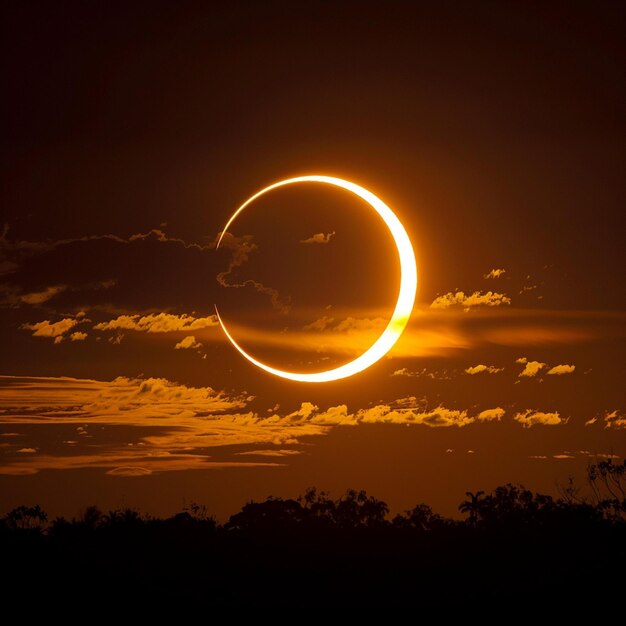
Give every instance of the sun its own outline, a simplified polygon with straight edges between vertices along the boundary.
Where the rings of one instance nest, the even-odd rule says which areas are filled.
[[[216,306],[216,312],[221,328],[232,345],[250,362],[266,372],[289,380],[308,383],[324,383],[350,377],[363,371],[381,359],[397,342],[407,325],[414,305],[417,286],[417,272],[414,251],[407,233],[401,222],[387,204],[371,192],[357,184],[340,178],[322,175],[307,175],[279,181],[260,190],[243,203],[233,214],[228,221],[217,242],[217,250],[226,232],[240,213],[259,197],[273,190],[284,186],[301,183],[318,183],[333,186],[351,192],[366,202],[382,219],[393,237],[399,258],[401,278],[397,301],[392,315],[386,327],[376,341],[361,355],[350,362],[336,368],[318,372],[298,373],[277,369],[259,361],[245,351],[236,341],[227,328]]]

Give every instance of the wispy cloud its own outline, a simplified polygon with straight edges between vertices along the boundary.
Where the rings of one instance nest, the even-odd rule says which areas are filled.
[[[302,450],[288,449],[265,449],[263,450],[253,450],[235,453],[236,456],[255,456],[278,457],[282,457],[293,456],[302,454]]]
[[[416,308],[406,329],[390,353],[392,357],[405,358],[428,356],[458,356],[460,352],[485,346],[521,347],[580,343],[591,341],[599,337],[624,335],[626,315],[610,313],[521,310],[498,307],[489,307],[476,315],[453,309],[443,310]],[[346,311],[334,310],[332,315],[324,314],[318,317],[307,313],[304,320],[291,313],[291,325],[282,333],[268,332],[252,326],[233,324],[235,336],[253,345],[278,347],[288,350],[307,351],[318,354],[355,356],[368,349],[384,330],[388,323],[391,312],[385,309],[362,310],[362,316],[351,314]],[[419,369],[407,368],[408,372],[419,372]]]
[[[573,365],[565,364],[561,364],[551,368],[547,371],[547,375],[561,375],[570,374],[574,372],[577,366]]]
[[[254,243],[251,235],[246,235],[238,238],[227,231],[222,237],[220,247],[231,251],[232,255],[229,263],[227,269],[219,273],[216,278],[218,283],[223,287],[239,289],[246,288],[252,288],[258,292],[269,296],[272,306],[283,313],[287,313],[290,308],[289,300],[281,297],[277,289],[269,287],[258,281],[251,279],[232,282],[231,278],[237,270],[245,264],[249,259],[250,255],[258,249],[258,245]]]
[[[29,425],[29,438],[36,439],[41,430],[74,428],[77,434],[64,453],[36,453],[39,446],[34,441],[19,447],[33,449],[33,453],[18,453],[16,445],[14,457],[4,452],[0,473],[32,473],[40,470],[87,467],[111,469],[120,468],[142,468],[154,472],[244,465],[243,461],[233,462],[212,459],[216,449],[234,445],[293,445],[299,437],[325,434],[327,429],[308,420],[274,419],[260,416],[247,408],[253,397],[216,391],[209,387],[192,387],[157,378],[139,379],[119,377],[111,381],[47,377],[4,377],[0,378],[0,425]],[[98,441],[104,428],[107,434],[105,441]]]
[[[32,335],[38,337],[53,338],[55,343],[60,343],[63,339],[63,335],[80,323],[80,320],[73,318],[65,318],[56,322],[52,322],[49,320],[45,320],[35,323],[24,323],[20,328],[34,331]]]
[[[433,380],[452,380],[452,373],[448,370],[441,370],[443,371],[436,370],[430,371],[425,368],[418,370],[410,370],[406,367],[404,367],[393,371],[389,376],[394,377],[423,378],[421,377],[429,378]]]
[[[57,285],[53,286],[50,286],[40,291],[36,291],[19,295],[18,297],[21,302],[25,304],[36,305],[44,303],[48,301],[58,294],[67,289],[67,285]]]
[[[175,344],[175,349],[194,349],[202,347],[202,343],[196,341],[195,337],[192,335],[185,337],[182,340]]]
[[[486,279],[494,279],[499,278],[505,274],[507,270],[503,269],[496,268],[492,269],[487,273],[482,276]]]
[[[549,412],[535,411],[530,409],[516,414],[513,419],[521,424],[526,428],[529,428],[536,425],[540,425],[553,426],[563,424],[567,422],[567,418],[562,418],[558,412]]]
[[[300,240],[300,243],[307,244],[328,244],[335,235],[335,231],[327,233],[317,233],[305,239]]]
[[[604,418],[605,428],[626,429],[626,416],[623,412],[616,410],[605,413]]]
[[[466,374],[473,375],[483,373],[492,374],[496,374],[503,371],[505,368],[498,368],[494,366],[489,366],[482,364],[477,364],[479,365],[469,367],[464,370]]]

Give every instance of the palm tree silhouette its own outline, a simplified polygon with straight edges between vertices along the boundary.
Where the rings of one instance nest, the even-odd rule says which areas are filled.
[[[465,494],[469,499],[462,502],[458,508],[460,512],[469,514],[468,520],[469,524],[475,527],[478,523],[480,517],[482,506],[484,502],[484,497],[485,492],[481,490],[474,493],[470,491],[466,492]]]

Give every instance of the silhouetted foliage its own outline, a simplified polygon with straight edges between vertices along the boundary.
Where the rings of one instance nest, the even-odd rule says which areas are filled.
[[[480,597],[485,602],[516,603],[521,589],[528,589],[530,582],[535,602],[555,602],[563,596],[594,600],[596,594],[617,594],[621,588],[621,564],[626,556],[626,521],[624,517],[624,465],[605,461],[589,467],[590,497],[584,497],[571,482],[558,498],[539,494],[518,485],[506,484],[489,493],[468,491],[459,508],[465,519],[448,519],[421,503],[390,520],[388,505],[362,491],[348,490],[339,499],[312,488],[296,499],[269,498],[262,502],[249,502],[222,526],[209,513],[207,507],[193,502],[168,519],[148,517],[129,507],[104,513],[92,505],[72,520],[57,518],[46,526],[47,516],[38,506],[13,508],[0,522],[0,548],[5,572],[11,572],[4,592],[13,599],[37,597],[61,604],[80,601],[118,606],[158,601],[160,605],[205,607],[278,606],[282,607],[327,606],[462,606]],[[32,576],[33,571],[55,572],[51,577]]]
[[[37,505],[29,507],[21,505],[12,510],[5,516],[3,521],[9,530],[42,532],[43,526],[47,520],[47,514]]]
[[[597,506],[603,511],[604,515],[612,519],[626,519],[626,459],[621,463],[614,463],[612,459],[608,459],[591,465],[587,469],[587,478]]]

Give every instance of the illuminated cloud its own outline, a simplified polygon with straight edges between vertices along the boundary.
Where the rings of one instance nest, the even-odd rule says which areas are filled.
[[[38,451],[34,448],[30,447],[25,447],[17,450],[17,453],[24,454],[33,454],[37,452]]]
[[[528,361],[528,359],[524,357],[516,359],[516,363],[526,365],[522,371],[519,375],[519,377],[535,377],[547,364],[542,362],[536,361]]]
[[[409,371],[407,367],[403,367],[394,371],[390,376],[395,377],[412,377],[416,375],[416,372]]]
[[[88,334],[84,332],[77,331],[70,334],[70,340],[73,341],[83,341],[87,338]]]
[[[201,347],[202,343],[196,341],[195,336],[191,335],[184,338],[179,342],[175,344],[175,349],[193,349]]]
[[[491,269],[488,273],[482,276],[486,279],[495,279],[500,277],[506,273],[506,269],[502,269],[494,268],[495,269]]]
[[[610,412],[606,412],[604,416],[605,428],[626,429],[626,415],[616,409]]]
[[[317,233],[306,239],[300,240],[300,243],[307,244],[328,244],[336,233],[334,231],[329,233],[323,234],[325,233]]]
[[[153,472],[258,465],[273,467],[275,463],[232,462],[213,459],[214,451],[224,446],[293,445],[300,437],[326,434],[328,428],[311,422],[310,418],[319,411],[315,405],[304,403],[300,410],[279,419],[262,417],[246,408],[253,398],[247,394],[232,394],[216,391],[209,387],[190,387],[159,378],[138,379],[119,377],[111,381],[47,377],[12,377],[0,376],[0,425],[30,425],[29,444],[45,429],[56,426],[74,427],[82,438],[55,454],[17,454],[11,459],[3,455],[0,473],[21,474],[35,473],[43,469],[101,468],[114,471],[114,475],[129,475],[127,468],[142,468]],[[98,442],[104,426],[108,435],[104,442]]]
[[[486,346],[522,347],[582,343],[602,337],[622,337],[626,326],[626,315],[621,313],[577,312],[571,313],[562,311],[513,309],[501,307],[489,307],[477,315],[468,315],[461,309],[440,310],[429,308],[415,310],[409,324],[390,354],[396,358],[431,356],[458,357],[459,351]],[[388,324],[390,311],[377,309],[364,309],[361,316],[343,315],[344,311],[337,310],[317,318],[305,314],[300,331],[297,322],[283,332],[269,332],[253,326],[234,325],[236,336],[250,345],[278,347],[287,350],[309,351],[317,354],[357,356],[369,348]],[[407,371],[419,371],[407,366]]]
[[[316,424],[332,426],[353,426],[358,424],[356,416],[349,414],[347,405],[343,404],[333,407],[331,407],[326,411],[316,414],[311,420],[312,423]]]
[[[431,427],[463,427],[474,422],[475,418],[468,415],[467,410],[452,410],[442,406],[429,410],[421,410],[417,408],[401,408],[395,409],[388,405],[379,405],[357,412],[356,416],[357,422],[368,424],[376,423],[409,424],[423,425]]]
[[[235,453],[236,456],[255,456],[278,457],[282,457],[293,456],[302,454],[302,450],[286,449],[268,449],[266,450],[254,450]]]
[[[513,419],[521,424],[526,428],[529,428],[536,425],[543,425],[550,426],[559,425],[567,422],[567,418],[562,418],[558,412],[547,413],[539,411],[528,410],[516,414]]]
[[[480,373],[495,374],[503,371],[504,368],[498,368],[494,366],[489,366],[482,364],[478,364],[478,365],[466,368],[464,372],[470,375],[475,375]]]
[[[477,291],[467,295],[461,291],[447,293],[438,297],[431,303],[431,308],[436,309],[447,309],[451,307],[461,307],[467,310],[471,308],[484,306],[491,307],[511,304],[510,298],[503,294],[490,291],[484,293]]]
[[[423,406],[423,401],[410,397],[350,412],[344,403],[324,410],[306,400],[294,411],[266,416],[250,410],[249,405],[254,399],[246,393],[234,394],[216,391],[209,387],[191,387],[159,378],[146,379],[119,377],[111,381],[69,378],[0,376],[0,425],[7,427],[28,426],[28,449],[36,452],[4,452],[0,473],[17,474],[35,473],[43,469],[101,468],[113,475],[143,475],[145,471],[156,472],[249,465],[243,461],[234,462],[214,457],[227,446],[245,446],[243,457],[272,449],[273,456],[306,437],[325,435],[333,428],[379,423],[439,427],[463,427],[473,423],[499,421],[505,410],[498,407],[473,414],[461,409],[450,409],[442,405],[430,409]],[[40,439],[45,440],[47,430],[59,426],[74,429],[78,436],[53,454],[36,454]],[[294,454],[281,452],[281,457]]]
[[[478,414],[476,418],[477,420],[482,422],[487,421],[500,421],[505,414],[505,410],[500,407],[496,407],[498,408],[488,409],[483,411]]]
[[[575,370],[575,365],[562,364],[553,367],[547,371],[547,375],[563,375],[573,373]]]
[[[598,420],[598,418],[594,416],[585,422],[585,426],[589,426],[595,424]]]
[[[574,455],[563,453],[559,454],[553,455],[553,458],[556,459],[561,460],[570,459],[574,459],[575,457]]]
[[[22,324],[20,328],[28,330],[33,330],[33,336],[51,338],[55,339],[55,343],[59,343],[62,339],[62,335],[80,323],[79,320],[71,318],[66,318],[56,322],[51,322],[47,320],[31,324],[28,323]]]
[[[159,313],[142,316],[138,315],[121,315],[116,318],[109,321],[96,324],[93,328],[100,331],[113,330],[132,330],[142,332],[154,333],[175,332],[195,330],[206,328],[218,325],[216,314],[205,317],[197,318],[187,314],[177,315],[165,313]]]

